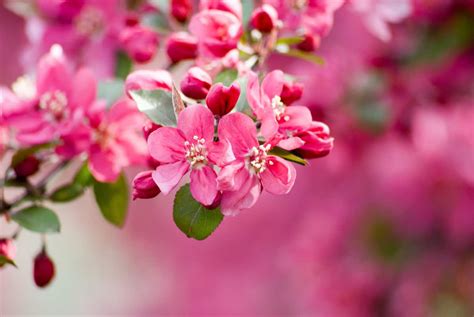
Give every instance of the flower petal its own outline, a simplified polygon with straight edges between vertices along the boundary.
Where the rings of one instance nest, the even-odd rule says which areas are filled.
[[[246,209],[250,208],[255,204],[259,197],[261,193],[261,185],[258,179],[255,174],[250,174],[247,169],[242,169],[238,178],[242,186],[238,190],[234,191],[224,191],[222,195],[221,206],[222,213],[226,216],[234,216],[238,214],[242,209]]]
[[[230,143],[233,152],[236,157],[242,157],[246,156],[251,148],[258,146],[256,127],[252,120],[247,116],[241,113],[232,113],[223,117],[220,122],[218,128],[220,141],[226,140]]]
[[[281,158],[274,156],[269,156],[267,163],[267,169],[259,175],[264,189],[269,192],[277,195],[286,194],[291,190],[294,184],[296,176],[296,171],[293,165]]]
[[[71,93],[71,105],[74,107],[78,107],[84,109],[89,109],[89,108],[95,100],[97,91],[96,92],[97,82],[93,73],[89,69],[83,68],[76,73],[74,80],[74,85],[73,89]]]
[[[185,154],[185,149],[184,145],[185,139],[178,129],[170,127],[162,127],[151,133],[148,139],[148,150],[150,154],[153,158],[161,163],[171,163],[184,160]]]
[[[114,182],[118,177],[121,171],[122,166],[119,161],[115,159],[115,156],[113,152],[107,149],[103,150],[99,145],[93,145],[90,150],[89,157],[89,167],[91,172],[95,179],[101,182]]]
[[[160,189],[163,194],[167,194],[174,189],[184,175],[189,169],[190,164],[186,161],[180,161],[174,163],[162,165],[158,166],[152,175],[153,179]]]
[[[211,205],[214,201],[218,193],[217,188],[217,174],[211,167],[207,166],[202,167],[197,169],[192,169],[190,177],[191,180],[190,185],[190,189],[193,197],[198,201],[204,205],[207,206]]]
[[[299,106],[291,106],[285,108],[285,112],[282,118],[279,122],[279,127],[280,129],[296,131],[303,131],[309,129],[312,123],[312,116],[310,111],[307,107]]]
[[[192,140],[195,135],[200,139],[203,138],[208,142],[212,142],[214,138],[214,117],[212,113],[208,108],[201,105],[193,105],[184,109],[180,114],[178,120],[178,129],[184,133],[186,140]]]
[[[241,172],[244,168],[244,161],[236,161],[225,166],[221,169],[217,178],[218,188],[219,190],[230,191],[235,191],[239,189],[239,186],[241,186],[244,180],[240,179],[240,178],[236,180],[237,175],[240,177],[245,179],[245,171]]]
[[[284,73],[280,70],[275,70],[271,72],[264,78],[261,88],[262,90],[262,95],[263,95],[267,96],[270,100],[274,98],[276,96],[280,96],[282,91],[285,80],[284,79]]]

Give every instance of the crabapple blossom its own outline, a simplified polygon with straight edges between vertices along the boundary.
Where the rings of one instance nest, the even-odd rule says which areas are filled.
[[[211,110],[214,115],[219,116],[223,116],[233,110],[240,96],[240,88],[238,84],[234,83],[227,87],[220,83],[219,83],[212,86],[206,98],[206,103],[207,107]]]

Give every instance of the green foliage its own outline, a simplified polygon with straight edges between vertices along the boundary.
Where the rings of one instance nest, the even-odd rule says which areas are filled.
[[[224,219],[219,207],[211,210],[204,207],[192,197],[189,184],[182,187],[177,193],[175,198],[173,210],[173,219],[178,227],[187,237],[196,239],[197,240],[203,240],[212,234],[222,221]]]
[[[0,268],[6,264],[11,265],[15,267],[17,267],[15,262],[12,260],[6,257],[7,256],[0,255]]]
[[[16,222],[22,227],[31,231],[41,233],[55,233],[60,232],[60,223],[59,219],[55,213],[51,210],[47,208],[40,206],[31,206],[14,213],[11,217],[12,220]]]
[[[132,97],[136,103],[139,110],[143,113],[152,121],[157,124],[164,126],[176,126],[177,122],[176,116],[174,111],[172,95],[170,92],[158,89],[156,90],[139,90],[131,92]]]
[[[103,216],[110,223],[118,227],[123,227],[126,219],[129,199],[128,192],[128,187],[126,178],[122,173],[114,183],[102,183],[95,180],[93,182],[93,189],[96,201]]]
[[[108,107],[112,106],[123,94],[124,86],[124,81],[121,79],[112,79],[99,82],[98,87],[97,97],[101,100],[105,100]]]
[[[117,53],[116,62],[115,72],[115,76],[120,79],[125,79],[131,71],[133,66],[132,60],[128,56],[125,52],[121,51]]]
[[[225,86],[229,86],[236,80],[237,80],[238,75],[238,71],[235,69],[227,69],[225,70],[224,70],[218,74],[217,75],[214,81],[216,83],[221,83],[225,85]]]
[[[51,201],[56,202],[68,202],[73,200],[81,196],[84,192],[84,187],[78,184],[73,183],[71,184],[67,184],[56,189],[49,197]]]
[[[299,156],[289,151],[283,149],[279,147],[273,147],[269,153],[271,155],[273,155],[278,156],[288,161],[296,163],[300,165],[307,165],[307,161]]]

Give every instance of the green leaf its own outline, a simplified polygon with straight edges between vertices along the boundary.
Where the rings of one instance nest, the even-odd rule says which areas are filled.
[[[115,183],[102,183],[94,180],[93,186],[95,198],[102,214],[106,220],[110,222],[110,223],[119,227],[123,227],[126,218],[129,198],[128,195],[128,185],[125,177],[122,173]]]
[[[131,71],[133,66],[132,60],[128,56],[125,52],[121,51],[117,53],[116,62],[115,74],[117,78],[124,79],[126,78]]]
[[[203,240],[212,234],[222,221],[223,217],[219,207],[215,209],[211,210],[208,209],[203,206],[192,197],[190,190],[190,185],[186,183],[177,193],[174,201],[173,214],[173,219],[178,227],[187,237],[196,239],[197,240]]]
[[[73,200],[81,196],[84,192],[84,187],[79,184],[71,183],[73,184],[67,184],[56,189],[49,197],[51,201],[56,202],[68,202]]]
[[[156,90],[139,90],[131,92],[132,97],[136,103],[139,110],[143,113],[152,121],[157,124],[164,126],[176,126],[176,122],[177,122],[173,107],[172,96],[170,92],[158,89]]]
[[[88,167],[88,162],[86,161],[77,172],[74,177],[73,182],[73,183],[81,185],[82,187],[86,187],[91,185],[93,181],[93,178]]]
[[[0,255],[0,268],[6,264],[13,265],[11,266],[17,267],[16,263],[12,260],[3,255]]]
[[[289,151],[283,149],[279,147],[275,147],[268,153],[272,155],[278,156],[288,161],[296,163],[302,165],[307,165],[307,161],[304,159]]]
[[[59,219],[55,213],[51,210],[47,208],[40,206],[31,206],[14,213],[11,217],[11,219],[19,224],[19,225],[28,230],[40,233],[55,233],[60,232],[60,223]]]
[[[316,55],[312,53],[302,51],[294,49],[289,49],[289,50],[285,52],[280,52],[285,55],[298,58],[313,63],[317,65],[324,65],[325,63],[324,59],[320,56]]]
[[[109,80],[101,81],[98,85],[98,99],[105,100],[108,107],[112,106],[123,94],[124,86],[124,81],[120,79],[111,79]]]
[[[297,36],[293,37],[288,37],[280,38],[276,41],[276,45],[289,45],[287,46],[295,45],[301,43],[304,39],[305,38],[300,36]]]
[[[227,69],[216,75],[214,82],[217,83],[221,83],[225,85],[225,86],[229,86],[237,79],[238,75],[238,71],[235,69]]]

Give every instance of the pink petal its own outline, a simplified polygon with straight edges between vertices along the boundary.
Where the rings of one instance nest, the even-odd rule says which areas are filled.
[[[282,140],[278,143],[278,146],[288,151],[291,151],[299,148],[303,146],[305,143],[301,138],[297,137],[290,137],[290,138]]]
[[[185,138],[178,129],[170,127],[162,127],[150,134],[148,141],[148,150],[150,154],[153,158],[161,163],[171,163],[184,160],[185,156],[185,145],[184,147]]]
[[[174,163],[162,165],[158,166],[152,175],[153,179],[160,189],[163,194],[167,194],[174,189],[181,179],[188,171],[190,166],[187,161],[180,161]]]
[[[217,188],[216,173],[213,169],[208,166],[204,166],[197,169],[192,169],[190,177],[191,180],[190,185],[190,189],[192,194],[194,198],[205,206],[211,205],[214,201],[218,193]]]
[[[267,96],[270,100],[274,98],[276,96],[280,96],[282,91],[285,80],[284,79],[284,73],[280,70],[276,70],[271,72],[264,78],[264,79],[262,83],[262,87],[261,87],[263,95]]]
[[[247,92],[247,100],[251,109],[257,117],[257,118],[261,118],[263,109],[263,105],[261,99],[260,87],[258,77],[254,72],[250,72],[248,75]]]
[[[273,138],[278,131],[279,126],[274,114],[273,109],[269,107],[267,107],[263,113],[263,115],[261,119],[261,123],[260,134],[267,140],[269,140]]]
[[[237,161],[225,166],[221,169],[217,178],[218,188],[219,190],[230,191],[235,191],[239,189],[246,177],[247,170],[245,170],[245,163],[242,161]],[[241,177],[236,180],[237,176]]]
[[[193,105],[186,108],[179,114],[178,123],[178,129],[184,133],[186,139],[191,141],[196,135],[199,139],[203,138],[208,142],[212,142],[214,138],[214,117],[211,111],[207,108],[201,105]]]
[[[97,82],[95,78],[93,73],[88,69],[82,67],[76,74],[74,78],[74,85],[73,90],[71,94],[71,105],[74,107],[78,107],[84,109],[88,109],[94,101],[96,97],[96,92]]]
[[[112,151],[108,150],[104,150],[98,145],[93,145],[90,150],[89,159],[89,168],[91,172],[95,179],[101,182],[114,182],[118,177],[121,171],[122,166],[115,158],[115,156]]]
[[[279,122],[280,128],[281,129],[296,131],[303,131],[309,129],[312,123],[312,116],[310,111],[307,107],[299,106],[291,106],[285,108],[285,112],[282,118]]]
[[[264,189],[269,192],[277,195],[286,194],[291,190],[294,184],[296,176],[296,171],[293,165],[286,161],[281,158],[274,156],[269,156],[267,163],[267,169],[259,175]]]
[[[261,193],[261,186],[259,181],[256,175],[248,173],[248,171],[244,169],[247,173],[245,174],[246,178],[242,181],[244,182],[239,181],[242,186],[238,190],[234,191],[226,191],[222,193],[221,207],[222,213],[226,216],[234,216],[238,214],[242,209],[246,209],[250,208],[255,204],[259,197]]]
[[[37,92],[39,96],[48,91],[54,91],[58,90],[64,92],[66,96],[70,96],[72,85],[72,75],[65,58],[60,47],[56,46],[53,46],[50,52],[41,59],[37,68]]]
[[[214,164],[219,165],[217,166],[222,166],[231,162],[236,159],[232,151],[232,149],[230,145],[227,141],[222,141],[224,142],[214,142],[213,141],[212,146],[208,146],[208,159]]]
[[[220,121],[218,129],[220,141],[226,140],[230,143],[232,150],[236,157],[245,157],[253,147],[257,147],[258,145],[256,128],[254,122],[247,116],[241,113],[232,113],[223,117]]]

